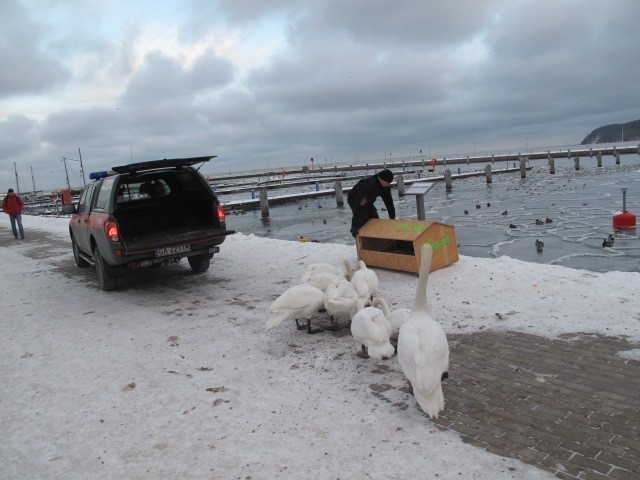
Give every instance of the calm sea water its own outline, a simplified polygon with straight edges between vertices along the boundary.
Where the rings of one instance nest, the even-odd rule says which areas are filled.
[[[556,174],[550,175],[546,161],[533,161],[525,179],[521,179],[519,173],[492,175],[493,183],[487,184],[484,176],[453,181],[453,191],[447,192],[443,182],[438,182],[425,196],[426,219],[447,223],[455,227],[460,254],[478,257],[506,256],[530,262],[552,264],[601,272],[614,270],[640,272],[640,241],[636,230],[614,232],[612,225],[613,215],[622,211],[622,186],[627,188],[627,210],[640,216],[640,158],[635,155],[621,156],[621,165],[615,165],[614,157],[603,157],[603,167],[597,169],[595,157],[581,159],[581,169],[576,172],[573,160],[556,160]],[[349,231],[351,212],[348,206],[337,207],[334,196],[270,207],[270,217],[262,220],[260,210],[228,215],[228,227],[242,233],[281,239],[294,240],[301,236],[317,241],[355,245]],[[416,219],[416,196],[398,197],[395,188],[393,192],[398,218]],[[613,247],[603,248],[602,241],[610,233],[615,239]],[[484,165],[463,165],[460,171],[484,170]],[[376,202],[381,218],[387,218],[382,201]],[[540,253],[535,246],[536,238],[545,244]],[[494,170],[507,167],[505,162],[495,163]],[[457,173],[458,165],[451,165],[451,173]],[[251,198],[248,194],[228,198]],[[441,175],[444,169],[440,168],[435,174]],[[269,195],[284,194],[279,191]]]

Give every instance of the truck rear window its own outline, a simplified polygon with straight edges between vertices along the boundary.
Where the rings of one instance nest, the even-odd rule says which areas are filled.
[[[121,184],[118,188],[117,204],[121,204],[133,201],[167,196],[170,192],[170,186],[162,179],[154,179],[152,180],[136,180]]]

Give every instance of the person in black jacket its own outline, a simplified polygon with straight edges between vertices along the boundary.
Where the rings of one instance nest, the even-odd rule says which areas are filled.
[[[359,229],[367,223],[372,218],[379,218],[378,212],[374,205],[375,200],[379,197],[381,197],[387,209],[390,219],[395,219],[395,209],[390,188],[390,184],[393,180],[393,174],[390,170],[386,169],[374,175],[358,181],[348,194],[347,201],[351,209],[353,214],[350,232],[354,238],[357,236]]]

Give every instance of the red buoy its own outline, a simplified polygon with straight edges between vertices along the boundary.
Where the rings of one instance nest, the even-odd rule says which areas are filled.
[[[614,229],[631,229],[636,227],[636,215],[626,210],[626,194],[627,188],[622,188],[623,198],[623,213],[618,213],[613,216],[613,225]]]
[[[626,211],[626,212],[619,213],[613,216],[613,229],[628,229],[636,227],[636,215],[630,212]]]

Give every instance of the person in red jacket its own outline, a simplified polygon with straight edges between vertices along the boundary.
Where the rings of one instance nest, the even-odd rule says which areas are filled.
[[[24,206],[22,199],[14,193],[14,190],[10,188],[2,202],[2,210],[9,215],[12,230],[15,238],[18,239],[18,232],[21,239],[24,239],[24,233],[21,216]],[[16,222],[18,227],[16,229]]]

